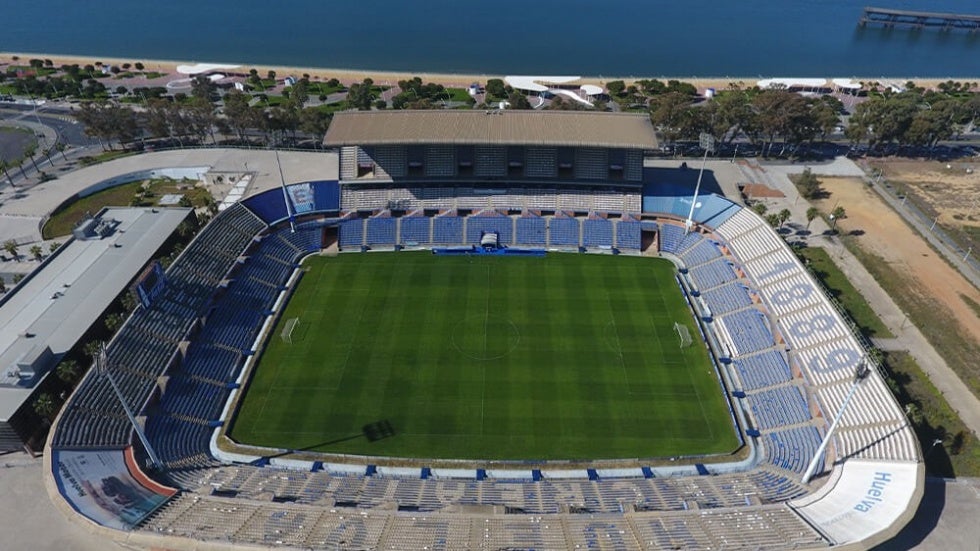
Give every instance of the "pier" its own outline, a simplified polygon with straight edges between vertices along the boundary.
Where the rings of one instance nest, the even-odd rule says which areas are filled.
[[[935,12],[926,12],[888,9],[872,7],[865,7],[859,22],[859,26],[863,27],[869,24],[876,24],[888,28],[896,27],[916,29],[929,28],[936,28],[944,31],[961,29],[973,32],[980,31],[980,15],[971,15]]]

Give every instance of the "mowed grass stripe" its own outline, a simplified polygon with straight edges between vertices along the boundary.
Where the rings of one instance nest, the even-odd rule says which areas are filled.
[[[251,379],[232,428],[232,438],[247,444],[341,453],[428,458],[500,459],[574,459],[665,456],[724,453],[738,445],[726,405],[704,347],[697,345],[681,350],[673,325],[677,320],[698,334],[669,262],[644,258],[554,254],[541,258],[447,257],[405,252],[313,257],[280,322],[300,317],[291,345],[283,342],[276,327]],[[371,442],[361,432],[366,424],[388,421],[396,434]]]

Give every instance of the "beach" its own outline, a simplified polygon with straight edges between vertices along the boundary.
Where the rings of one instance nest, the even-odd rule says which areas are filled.
[[[347,85],[370,77],[376,84],[389,84],[393,86],[400,80],[405,80],[418,76],[425,82],[437,83],[449,87],[465,87],[475,82],[485,84],[488,79],[503,78],[508,75],[470,73],[466,74],[417,72],[375,71],[255,64],[226,61],[219,64],[238,66],[226,72],[246,73],[255,68],[263,78],[271,69],[279,79],[289,76],[301,77],[308,74],[312,80],[326,80],[335,78]],[[119,66],[125,63],[133,64],[139,62],[143,63],[145,72],[166,72],[168,79],[182,78],[176,69],[180,65],[193,65],[195,61],[164,60],[154,59],[82,56],[55,54],[12,52],[0,52],[0,64],[27,64],[30,59],[50,59],[55,67],[76,64],[82,66],[99,62],[105,65]],[[690,83],[701,91],[709,89],[722,90],[733,84],[743,87],[755,85],[762,77],[742,77],[728,76],[708,77],[651,75],[643,77],[634,75],[625,77],[573,75],[580,77],[575,84],[591,84],[602,86],[611,81],[622,80],[628,85],[635,81],[644,79],[677,80]],[[873,82],[902,84],[911,79],[920,87],[935,88],[938,84],[947,80],[965,80],[961,78],[929,78],[861,77],[849,76],[854,82]],[[826,78],[829,86],[831,79],[842,75],[831,75]],[[12,61],[15,56],[19,58],[16,62]]]

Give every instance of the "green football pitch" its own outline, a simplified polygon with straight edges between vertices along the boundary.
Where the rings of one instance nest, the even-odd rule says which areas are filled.
[[[336,453],[419,458],[497,459],[589,459],[659,457],[730,452],[737,447],[737,439],[718,380],[669,262],[657,259],[552,253],[544,257],[436,256],[427,252],[354,254],[308,258],[305,272],[259,360],[231,429],[231,438],[245,444]],[[695,344],[682,348],[674,322],[687,326]],[[292,319],[298,319],[287,342],[282,329]]]

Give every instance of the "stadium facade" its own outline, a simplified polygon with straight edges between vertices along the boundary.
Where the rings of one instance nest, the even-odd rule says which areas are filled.
[[[816,479],[804,483],[802,474],[847,396],[866,351],[824,293],[774,230],[752,211],[713,193],[694,199],[690,187],[652,180],[641,153],[656,146],[653,130],[646,116],[561,113],[379,112],[338,114],[324,141],[340,155],[339,173],[257,194],[221,212],[166,271],[166,288],[132,315],[108,347],[108,364],[163,464],[153,470],[104,379],[90,372],[67,403],[49,436],[48,482],[55,503],[110,537],[165,547],[177,537],[220,546],[249,545],[352,549],[479,548],[724,549],[866,548],[894,536],[913,515],[922,493],[924,468],[912,428],[876,370],[864,379],[823,455]],[[496,465],[456,466],[426,462],[312,458],[290,451],[219,448],[259,348],[297,280],[301,258],[331,248],[355,250],[476,244],[485,232],[497,232],[503,244],[603,253],[660,254],[676,262],[682,287],[701,318],[705,344],[713,351],[749,455],[735,464],[601,464],[591,467]],[[692,211],[696,231],[686,233],[683,222]]]

